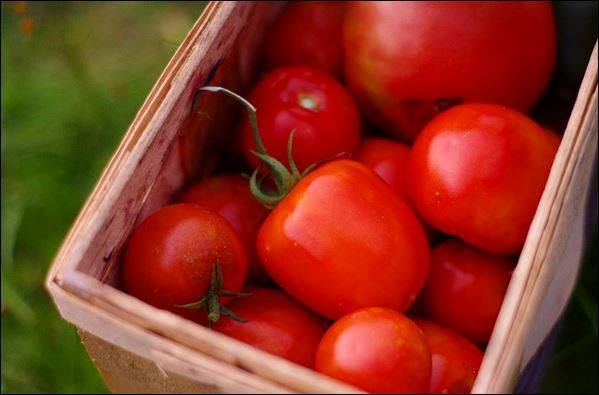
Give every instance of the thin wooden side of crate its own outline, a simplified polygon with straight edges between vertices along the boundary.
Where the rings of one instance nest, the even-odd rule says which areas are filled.
[[[261,377],[248,371],[213,357],[196,352],[178,342],[167,338],[159,332],[154,332],[145,328],[134,325],[117,317],[110,312],[105,311],[90,303],[53,284],[51,292],[61,306],[61,313],[66,320],[74,323],[84,330],[108,342],[156,364],[157,368],[184,376],[196,382],[198,390],[218,388],[219,392],[230,393],[288,393],[293,391],[270,380]],[[141,388],[146,388],[145,392],[151,391],[152,377],[147,377],[150,384],[141,382],[136,384]],[[106,352],[106,350],[96,350],[96,352]],[[131,357],[132,362],[137,358]]]
[[[532,223],[516,269],[513,275],[476,381],[473,388],[473,393],[502,393],[511,391],[523,366],[524,348],[527,336],[534,324],[541,301],[545,297],[557,264],[578,264],[560,260],[563,253],[579,207],[584,201],[590,182],[597,182],[589,178],[597,150],[597,45],[596,43],[565,132],[550,173],[549,178]]]
[[[136,355],[122,348],[108,342],[85,331],[79,330],[79,335],[84,346],[107,386],[114,393],[166,393],[170,394],[179,393],[220,393],[223,389],[201,381],[197,376],[193,378],[175,373],[162,367],[154,361]]]
[[[360,393],[361,391],[308,369],[201,326],[169,312],[150,306],[145,303],[95,279],[80,273],[72,272],[61,290],[70,296],[75,295],[80,303],[68,309],[63,308],[62,313],[65,319],[75,323],[93,334],[139,354],[140,344],[132,344],[133,341],[144,341],[144,338],[132,340],[127,337],[120,338],[121,334],[129,331],[129,326],[148,335],[159,335],[163,339],[207,356],[211,357],[247,372],[251,372],[262,378],[294,391],[310,393]],[[73,304],[73,300],[68,300],[69,304]],[[87,303],[85,310],[82,303]],[[63,306],[68,303],[65,299]]]

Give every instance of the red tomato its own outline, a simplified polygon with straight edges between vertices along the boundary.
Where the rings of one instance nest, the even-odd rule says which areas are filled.
[[[254,280],[263,280],[266,274],[259,262],[255,248],[255,241],[260,226],[267,213],[263,206],[254,198],[250,191],[247,180],[240,175],[234,174],[227,174],[209,178],[194,185],[184,192],[179,201],[185,203],[195,203],[217,213],[227,220],[236,232],[245,246],[250,259],[248,277]]]
[[[504,107],[488,104],[464,104],[448,110],[430,122],[412,147],[408,173],[408,189],[412,202],[423,219],[440,231],[456,236],[477,247],[499,254],[514,254],[521,250],[546,182],[560,140],[557,136],[546,131],[524,115]]]
[[[431,356],[423,333],[414,323],[403,315],[391,309],[372,307],[357,311],[341,318],[331,326],[322,339],[316,355],[316,370],[332,377],[370,392],[379,393],[423,393],[428,389],[431,372]]]
[[[358,162],[347,160],[336,160],[323,165],[302,179],[286,197],[273,210],[262,225],[257,240],[258,253],[266,270],[277,283],[291,295],[322,315],[334,319],[363,307],[379,306],[405,310],[409,307],[422,287],[428,271],[429,255],[427,240],[421,225],[409,206],[398,196],[372,171]]]
[[[400,197],[407,197],[406,185],[407,169],[410,150],[409,146],[401,143],[390,140],[378,138],[368,138],[363,141],[354,155],[355,160],[364,164],[370,168],[382,178]]]
[[[293,149],[293,158],[300,171],[320,160],[327,159],[343,152],[352,153],[358,147],[360,136],[360,121],[359,114],[352,97],[339,83],[325,73],[305,67],[289,67],[276,70],[267,75],[254,89],[249,96],[249,100],[257,109],[258,124],[263,142],[269,154],[288,166],[287,149],[290,132],[295,130]],[[245,156],[254,167],[259,164],[259,159],[250,151],[256,149],[250,126],[246,123],[242,132],[243,145]]]
[[[471,342],[454,332],[435,323],[421,319],[414,319],[414,321],[423,332],[426,338],[432,358],[432,372],[429,393],[445,394],[450,393],[458,394],[463,393],[470,393],[472,387],[483,358],[483,353]]]
[[[426,314],[435,321],[457,331],[471,340],[480,344],[485,344],[489,340],[514,268],[514,261],[478,250],[456,239],[451,239],[433,248],[431,258],[431,267],[425,288],[422,293],[422,306]]]
[[[405,2],[353,2],[348,7],[344,23],[345,73],[348,84],[369,115],[391,134],[413,140],[428,121],[445,108],[459,101],[473,101],[497,103],[526,112],[536,103],[549,81],[554,67],[556,54],[556,35],[551,2]]]
[[[197,302],[208,294],[215,264],[219,264],[222,274],[222,290],[237,291],[242,287],[246,276],[248,261],[243,245],[230,225],[219,215],[193,204],[177,204],[163,207],[146,218],[134,231],[127,247],[124,259],[123,276],[125,287],[129,293],[145,302],[155,306],[201,322],[205,315],[204,310],[176,307],[180,305]],[[220,298],[220,303],[224,303],[228,300]]]
[[[354,155],[355,160],[364,164],[378,174],[401,198],[408,199],[407,186],[407,171],[410,148],[406,145],[392,140],[377,138],[368,138],[363,141]],[[427,224],[425,222],[421,222],[428,239],[431,243],[437,239],[437,232]]]
[[[307,65],[337,76],[341,74],[343,52],[342,47],[342,23],[345,4],[340,2],[301,1],[299,2],[290,2],[285,9],[274,23],[265,39],[264,46],[265,66],[268,70],[283,66]]]
[[[326,327],[325,320],[317,316],[306,308],[283,293],[275,290],[254,288],[247,291],[251,296],[235,300],[227,305],[230,310],[249,322],[243,323],[227,318],[222,319],[211,328],[215,330],[273,354],[309,368],[313,368],[317,348]]]

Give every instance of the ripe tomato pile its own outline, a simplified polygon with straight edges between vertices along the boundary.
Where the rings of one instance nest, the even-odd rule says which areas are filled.
[[[238,174],[218,174],[188,187],[176,201],[150,215],[134,231],[124,254],[123,277],[126,290],[135,297],[258,348],[371,392],[403,392],[464,393],[471,389],[559,144],[559,137],[526,115],[546,89],[554,67],[556,44],[551,3],[533,2],[367,2],[361,3],[293,2],[287,6],[266,36],[261,51],[262,76],[245,98],[222,87],[202,87],[200,95],[225,94],[240,102],[248,112],[239,123],[240,144],[247,167]]]

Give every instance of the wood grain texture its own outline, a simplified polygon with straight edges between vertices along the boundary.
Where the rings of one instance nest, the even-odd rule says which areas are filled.
[[[106,341],[135,355],[152,361],[165,371],[179,374],[196,381],[199,388],[207,383],[211,386],[218,387],[220,392],[229,393],[286,393],[293,392],[283,386],[254,374],[244,369],[225,362],[191,350],[157,332],[150,331],[127,322],[66,291],[54,283],[51,291],[65,319],[76,324],[80,329],[84,328],[88,332]],[[109,350],[95,350],[108,355]],[[139,388],[143,383],[131,383]],[[153,378],[148,376],[147,381],[153,382]]]
[[[193,380],[188,377],[165,370],[153,361],[136,355],[89,333],[79,329],[79,335],[84,346],[108,387],[115,393],[220,393],[221,389],[208,383],[203,383],[198,380]]]

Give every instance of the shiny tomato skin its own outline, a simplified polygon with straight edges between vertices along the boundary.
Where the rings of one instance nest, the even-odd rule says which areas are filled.
[[[203,322],[205,315],[204,310],[181,308],[175,306],[199,301],[209,287],[213,265],[218,262],[221,268],[223,279],[223,289],[230,291],[239,291],[242,287],[247,273],[248,259],[242,243],[230,225],[219,215],[194,204],[176,204],[160,208],[148,217],[134,230],[126,250],[122,275],[125,287],[128,293],[156,307],[168,310],[192,320]],[[221,298],[221,303],[228,301]]]
[[[551,78],[556,56],[556,35],[551,2],[461,2],[408,1],[404,2],[353,2],[348,7],[344,22],[345,76],[349,86],[369,116],[392,135],[412,141],[427,122],[444,109],[457,102],[483,102],[496,103],[525,112],[531,109],[538,100]]]
[[[248,322],[244,323],[224,317],[212,327],[212,329],[273,354],[309,368],[314,368],[316,350],[326,328],[326,321],[280,291],[272,289],[260,288],[249,288],[243,292],[249,292],[252,296],[236,299],[226,306],[237,315]]]
[[[271,70],[279,67],[288,66],[306,65],[326,72],[334,76],[341,76],[343,52],[342,45],[342,24],[345,4],[341,2],[311,1],[289,2],[274,23],[264,41],[264,69]]]
[[[361,143],[353,157],[357,161],[362,163],[373,170],[380,177],[401,197],[405,199],[409,204],[407,189],[407,177],[408,163],[410,152],[410,147],[402,143],[388,139],[378,138],[367,138]],[[425,222],[421,221],[424,230],[429,241],[432,242],[438,238],[437,232]]]
[[[521,250],[541,196],[559,143],[559,137],[543,129],[525,115],[501,106],[489,104],[463,104],[446,111],[431,121],[419,136],[412,148],[408,168],[408,190],[413,204],[421,217],[432,226],[448,234],[456,236],[475,246],[497,254],[515,254]]]
[[[373,170],[378,175],[400,196],[407,197],[406,185],[407,169],[410,150],[409,146],[396,141],[379,138],[368,138],[363,141],[354,155],[353,159],[364,164]]]
[[[257,241],[258,253],[266,270],[277,283],[292,296],[325,317],[335,319],[360,308],[374,306],[388,307],[404,311],[410,306],[421,289],[428,273],[429,255],[427,240],[421,225],[409,206],[371,170],[357,162],[349,160],[335,160],[323,165],[302,179],[268,216],[260,229]]]
[[[300,171],[319,160],[328,159],[340,153],[352,153],[357,148],[360,138],[360,117],[352,97],[341,85],[330,76],[323,72],[303,66],[279,68],[268,74],[260,81],[249,95],[248,99],[257,109],[257,118],[261,136],[268,153],[287,165],[287,149],[290,132],[294,130],[293,158]],[[242,140],[244,155],[251,165],[256,166],[260,163],[251,151],[256,149],[248,121],[244,121],[242,132]]]
[[[385,308],[373,307],[359,310],[341,318],[328,329],[319,345],[316,358],[316,370],[337,379],[372,393],[422,393],[428,390],[431,371],[431,355],[422,331],[409,319],[397,311]]]
[[[511,259],[487,253],[472,247],[457,239],[450,239],[433,248],[431,255],[431,268],[425,287],[422,293],[422,306],[426,316],[439,323],[452,329],[474,342],[480,344],[486,344],[490,337],[512,274],[515,264]]]
[[[259,261],[255,248],[255,242],[259,228],[267,213],[266,209],[255,199],[249,188],[248,180],[237,174],[224,174],[211,177],[189,187],[182,195],[179,200],[183,203],[194,203],[213,211],[225,218],[237,233],[245,247],[249,258],[248,278],[252,280],[263,281],[266,274]]]
[[[429,393],[435,394],[453,394],[470,393],[484,355],[476,345],[460,335],[449,329],[427,320],[418,318],[412,320],[422,331],[426,338],[432,358],[432,372]]]

